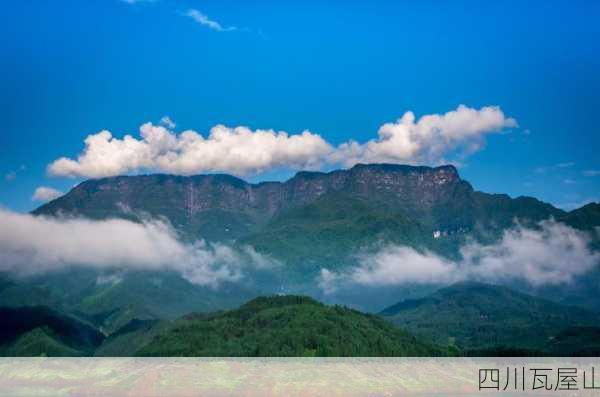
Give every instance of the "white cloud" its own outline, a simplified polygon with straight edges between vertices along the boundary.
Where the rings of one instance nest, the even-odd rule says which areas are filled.
[[[352,271],[352,280],[359,284],[370,285],[420,283],[452,282],[457,278],[458,274],[455,264],[436,255],[426,252],[422,254],[410,247],[398,246],[390,246],[373,255],[363,257],[361,266]],[[402,270],[398,271],[400,265]]]
[[[20,214],[0,209],[0,271],[8,271],[23,275],[37,274],[64,268],[72,265],[111,270],[138,269],[159,270],[163,269],[176,271],[191,282],[201,285],[215,286],[224,281],[235,281],[241,278],[244,266],[253,266],[264,267],[268,260],[255,252],[251,254],[218,244],[208,244],[202,241],[187,244],[180,241],[177,234],[169,224],[156,220],[149,220],[139,223],[118,219],[95,221],[78,218],[59,218],[37,217],[27,214]]]
[[[36,201],[45,202],[53,200],[63,195],[64,193],[53,188],[41,186],[41,187],[36,188],[32,197],[32,201]]]
[[[430,252],[419,252],[410,247],[402,246],[388,246],[373,254],[360,255],[359,259],[360,265],[339,273],[333,272],[328,269],[322,269],[318,279],[318,285],[327,294],[333,293],[339,288],[349,285],[374,286],[383,286],[400,285],[413,283],[434,284],[455,282],[464,278],[464,274],[456,263]]]
[[[413,112],[407,112],[396,122],[383,124],[378,131],[378,138],[371,140],[364,144],[360,144],[352,141],[341,145],[333,156],[334,160],[349,166],[358,162],[397,162],[433,164],[447,161],[443,158],[449,152],[456,149],[460,149],[466,154],[479,150],[484,145],[484,136],[489,133],[498,132],[506,128],[516,127],[518,123],[514,119],[506,117],[499,107],[491,106],[477,110],[461,105],[455,110],[450,111],[442,115],[435,114],[422,116],[417,122]]]
[[[339,284],[343,282],[345,277],[342,275],[329,270],[330,269],[322,268],[318,277],[317,276],[318,287],[322,290],[327,294],[334,293],[337,289]]]
[[[50,175],[76,177],[103,177],[145,170],[154,170],[183,175],[219,171],[242,175],[262,172],[278,168],[303,169],[315,169],[327,165],[351,166],[359,162],[397,162],[413,164],[437,164],[448,161],[445,157],[460,152],[464,155],[480,149],[484,143],[485,135],[516,125],[516,120],[506,117],[498,107],[485,107],[478,110],[461,105],[456,110],[440,115],[426,115],[417,120],[412,112],[407,112],[398,122],[385,124],[379,129],[378,138],[362,143],[348,141],[336,147],[317,134],[307,131],[297,134],[289,134],[283,131],[265,130],[252,130],[246,127],[231,128],[221,125],[214,126],[207,137],[191,130],[176,134],[164,126],[147,123],[140,127],[140,139],[127,134],[121,139],[115,137],[107,130],[86,137],[84,151],[75,159],[63,157],[50,164],[48,168]]]
[[[87,137],[85,141],[86,149],[77,160],[62,158],[50,164],[48,169],[51,175],[64,176],[101,177],[122,174],[142,169],[154,169],[175,174],[191,174],[209,171],[225,171],[240,175],[268,170],[276,167],[315,168],[333,148],[319,136],[308,131],[295,135],[269,130],[257,130],[253,131],[246,127],[229,128],[219,124],[212,128],[207,139],[194,131],[189,130],[177,135],[162,126],[156,126],[148,123],[141,126],[141,140],[127,134],[123,139],[113,138],[110,132],[104,131]]]
[[[589,249],[590,238],[587,234],[551,220],[540,222],[539,229],[530,229],[518,226],[506,231],[498,244],[484,245],[472,242],[461,248],[462,261],[452,261],[430,252],[420,252],[408,247],[389,246],[372,255],[365,255],[360,258],[361,265],[341,273],[334,273],[324,268],[319,278],[319,284],[325,293],[331,293],[344,284],[354,284],[371,286],[396,285],[411,283],[450,283],[461,280],[470,279],[485,281],[507,281],[519,279],[535,285],[571,283],[574,278],[587,272],[600,262],[600,254]]]
[[[160,121],[160,124],[172,130],[173,129],[176,127],[176,123],[168,116],[163,116]]]
[[[589,246],[590,238],[588,234],[552,220],[540,222],[540,230],[526,228],[518,226],[505,232],[501,241],[497,244],[485,246],[478,244],[470,244],[464,247],[461,251],[467,271],[477,278],[496,280],[501,279],[521,278],[533,285],[571,283],[574,278],[587,272],[600,262],[600,254],[591,250]]]
[[[584,172],[583,170],[583,175],[589,177],[591,177],[600,176],[600,170],[585,170]]]
[[[218,22],[210,19],[203,13],[196,9],[190,9],[183,15],[192,19],[196,22],[213,30],[221,32],[232,31],[238,29],[234,26],[226,27],[223,26]]]

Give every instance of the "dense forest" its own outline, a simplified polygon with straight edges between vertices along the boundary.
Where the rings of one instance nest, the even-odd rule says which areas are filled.
[[[156,356],[428,356],[445,354],[441,349],[421,340],[373,315],[364,314],[341,306],[327,306],[308,297],[294,296],[258,297],[235,310],[209,315],[190,315],[176,322],[170,329],[154,338],[151,343],[139,351],[139,355]]]

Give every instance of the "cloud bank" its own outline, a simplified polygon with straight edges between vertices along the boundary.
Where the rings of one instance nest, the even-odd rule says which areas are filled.
[[[75,265],[103,269],[171,270],[178,272],[191,283],[216,287],[220,282],[240,280],[244,268],[259,268],[268,266],[272,263],[249,247],[242,250],[235,250],[222,244],[207,244],[201,241],[189,244],[181,242],[172,227],[163,221],[149,220],[139,223],[118,219],[95,221],[78,218],[48,218],[16,213],[0,209],[0,267],[0,271],[7,271],[22,275],[29,275],[43,273]]]
[[[412,112],[406,112],[398,121],[381,125],[376,138],[363,143],[352,141],[345,142],[336,147],[319,135],[306,130],[299,134],[289,134],[284,131],[252,129],[242,126],[233,128],[220,125],[213,127],[207,137],[191,129],[178,134],[172,131],[168,122],[158,126],[148,123],[141,125],[139,139],[129,134],[120,139],[105,130],[86,137],[84,151],[75,159],[62,157],[48,165],[49,175],[58,176],[95,178],[142,171],[157,171],[185,175],[207,172],[226,172],[238,175],[256,174],[277,168],[300,169],[316,169],[329,165],[351,166],[360,162],[398,162],[410,164],[437,164],[447,161],[447,155],[466,155],[478,150],[484,145],[485,136],[518,125],[514,119],[506,117],[499,107],[491,106],[475,109],[460,105],[457,109],[441,115],[435,114],[422,116],[418,121]]]
[[[36,188],[32,196],[32,201],[36,201],[45,202],[53,200],[63,195],[64,193],[60,191],[53,188],[41,186]]]
[[[483,245],[473,242],[462,247],[461,251],[462,261],[452,261],[430,252],[419,252],[412,248],[400,246],[389,246],[372,255],[365,255],[360,258],[360,265],[342,273],[336,273],[323,268],[318,281],[321,288],[328,294],[345,285],[384,286],[399,285],[411,283],[436,283],[446,284],[466,279],[493,282],[519,280],[525,281],[534,286],[570,283],[578,276],[583,275],[600,262],[600,254],[589,249],[590,238],[588,234],[552,220],[540,222],[539,229],[528,229],[519,225],[506,231],[500,241],[492,245]]]

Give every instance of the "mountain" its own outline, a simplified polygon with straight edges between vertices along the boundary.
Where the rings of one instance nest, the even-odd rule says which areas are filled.
[[[454,166],[426,167],[386,164],[359,164],[349,169],[329,172],[300,172],[286,182],[267,182],[252,184],[232,176],[223,174],[190,176],[157,175],[121,176],[84,181],[65,195],[38,208],[32,213],[39,215],[73,214],[96,219],[116,217],[136,220],[145,216],[164,217],[190,240],[202,238],[211,241],[232,241],[253,246],[259,251],[286,262],[299,275],[306,275],[308,270],[318,271],[316,264],[328,263],[330,268],[343,267],[351,261],[351,251],[385,241],[426,249],[446,255],[457,255],[460,244],[469,236],[482,241],[493,241],[517,219],[527,225],[550,217],[564,218],[568,213],[530,197],[511,198],[507,195],[482,193],[474,190],[470,184],[461,178]],[[433,238],[437,231],[441,238]]]
[[[104,335],[91,326],[73,317],[68,316],[43,306],[35,306],[33,307],[22,307],[16,308],[0,307],[0,317],[2,321],[2,327],[0,327],[0,355],[9,356],[37,356],[41,355],[64,356],[72,356],[91,355],[104,339]]]
[[[224,283],[217,289],[192,284],[176,273],[164,271],[127,271],[105,274],[93,269],[75,268],[24,278],[12,278],[8,275],[0,275],[0,305],[16,307],[26,305],[45,305],[62,312],[73,313],[106,333],[111,333],[119,329],[132,320],[175,319],[190,312],[199,311],[209,312],[238,306],[249,299],[259,295],[259,291],[242,283],[230,284]]]
[[[107,275],[100,271],[71,269],[53,274],[18,280],[0,275],[0,305],[43,304],[84,317],[108,333],[116,331],[132,320],[173,319],[190,312],[206,312],[232,308],[256,296],[278,292],[317,296],[325,299],[315,282],[322,267],[338,272],[357,264],[357,252],[369,253],[386,244],[405,245],[453,259],[459,259],[461,246],[471,238],[486,244],[494,242],[517,220],[521,225],[534,226],[540,221],[551,217],[583,230],[591,230],[600,224],[600,204],[591,204],[568,213],[531,197],[512,198],[503,194],[491,194],[475,191],[469,183],[461,178],[454,166],[426,167],[386,164],[359,164],[349,169],[326,172],[300,172],[285,182],[249,183],[233,176],[220,174],[189,176],[159,175],[122,176],[89,180],[81,183],[65,195],[36,209],[32,214],[45,216],[78,215],[94,219],[121,218],[140,221],[150,216],[168,220],[186,241],[205,239],[239,247],[248,245],[284,265],[271,270],[267,280],[251,275],[244,280],[255,280],[247,284],[223,285],[218,289],[196,286],[174,273],[130,271]],[[374,292],[380,299],[372,299],[373,294],[342,291],[344,301],[331,297],[331,301],[367,310],[377,310],[402,296],[423,297],[432,287],[409,286],[402,289],[390,289],[384,293]],[[536,293],[557,300],[576,303],[589,308],[600,308],[598,289],[599,270],[560,292],[555,288],[541,289]]]
[[[339,306],[327,306],[307,297],[288,295],[256,298],[235,310],[207,315],[203,314],[189,315],[179,320],[165,331],[154,337],[151,342],[137,353],[143,356],[424,356],[439,355],[443,353],[441,349],[419,339],[377,317]]]
[[[592,230],[600,225],[600,203],[590,203],[570,212],[559,218],[559,220],[571,226],[581,230]]]
[[[9,357],[69,357],[88,356],[91,352],[83,352],[70,347],[59,339],[55,335],[51,330],[45,327],[39,327],[20,335],[11,343],[0,347],[0,356]]]
[[[600,318],[598,314],[575,307],[563,305],[514,291],[508,288],[472,282],[463,282],[441,289],[422,299],[405,300],[383,310],[380,314],[391,322],[419,336],[425,337],[443,345],[455,345],[467,352],[476,351],[483,355],[487,351],[495,351],[494,355],[505,348],[519,349],[523,351],[540,352],[549,350],[549,343],[566,328],[570,326],[583,326],[600,325]]]

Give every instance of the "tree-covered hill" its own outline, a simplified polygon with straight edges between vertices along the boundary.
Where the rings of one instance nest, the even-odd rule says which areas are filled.
[[[308,297],[296,296],[273,296],[256,298],[235,310],[208,315],[189,315],[179,320],[165,331],[154,337],[151,342],[137,353],[144,356],[427,356],[443,354],[442,350],[386,322],[377,316],[365,314],[339,306],[327,306]]]
[[[556,303],[514,291],[508,288],[472,282],[463,282],[442,289],[424,298],[404,301],[383,310],[380,314],[393,323],[417,335],[429,338],[443,345],[454,344],[467,353],[471,350],[482,353],[486,350],[508,348],[516,350],[544,352],[548,349],[548,344],[562,331],[569,326],[582,325],[600,325],[600,318],[597,314],[579,308]]]
[[[0,333],[0,355],[11,356],[242,356],[436,356],[444,355],[491,356],[505,355],[514,356],[532,355],[577,356],[597,355],[600,350],[600,323],[596,314],[579,309],[554,303],[512,291],[506,288],[475,283],[461,283],[440,290],[423,299],[403,301],[383,311],[380,316],[363,313],[340,306],[329,306],[304,296],[286,295],[255,298],[236,309],[211,313],[192,313],[175,320],[135,319],[105,336],[88,323],[75,317],[42,307],[0,308],[3,324]]]
[[[72,317],[42,306],[10,308],[4,307],[0,308],[0,354],[6,356],[37,356],[41,355],[62,356],[73,356],[92,355],[94,351],[103,341],[104,335],[90,325]]]
[[[223,284],[217,289],[192,284],[177,273],[165,271],[135,271],[111,273],[112,279],[97,270],[73,267],[65,270],[24,278],[16,278],[0,272],[0,305],[14,307],[44,305],[61,312],[74,313],[108,334],[118,330],[132,320],[173,319],[194,311],[207,312],[236,307],[259,294],[244,285]]]
[[[158,320],[145,320],[133,319],[124,326],[109,335],[95,351],[95,356],[106,356],[110,357],[123,356],[132,356],[139,350],[152,341],[155,336],[166,329],[171,326],[171,322]]]
[[[600,357],[600,327],[596,326],[574,326],[565,329],[553,338],[548,347],[548,352],[554,356],[569,356],[580,357],[584,356],[593,357]]]

